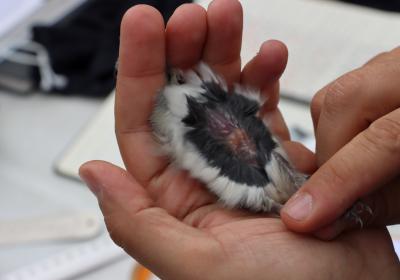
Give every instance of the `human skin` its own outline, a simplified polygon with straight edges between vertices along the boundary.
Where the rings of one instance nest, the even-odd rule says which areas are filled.
[[[285,223],[290,229],[300,232],[312,232],[317,231],[317,236],[330,239],[335,237],[352,225],[345,225],[336,219],[359,198],[372,209],[373,216],[368,219],[365,226],[382,226],[400,223],[400,206],[398,202],[400,198],[400,94],[400,47],[391,51],[378,55],[363,66],[340,77],[319,91],[313,99],[311,108],[317,143],[316,151],[317,163],[320,167],[304,185],[295,197],[288,202],[281,214]],[[294,203],[300,201],[304,194],[308,194],[313,200],[305,207],[296,207]],[[290,207],[296,210],[295,216],[301,214],[301,218],[290,216]],[[299,210],[309,209],[309,213]]]
[[[102,161],[94,161],[84,164],[80,170],[80,175],[97,197],[109,232],[113,240],[133,257],[163,279],[390,279],[397,279],[399,275],[398,261],[389,236],[385,228],[368,229],[344,234],[330,242],[322,241],[312,236],[291,232],[278,218],[239,210],[226,209],[219,205],[215,197],[205,190],[199,182],[191,178],[186,171],[177,170],[163,157],[156,153],[157,149],[148,121],[153,105],[155,93],[164,85],[166,64],[183,68],[192,66],[201,60],[207,63],[231,84],[237,82],[260,88],[270,101],[262,108],[263,116],[271,125],[271,130],[281,138],[288,153],[295,166],[305,172],[313,172],[316,167],[315,156],[300,145],[289,141],[289,134],[277,107],[280,77],[286,65],[287,49],[281,42],[269,41],[262,45],[258,54],[241,70],[240,54],[242,23],[242,8],[237,0],[214,0],[207,11],[194,4],[184,5],[177,9],[165,28],[161,15],[151,7],[140,5],[129,10],[124,16],[121,27],[120,55],[115,108],[116,136],[127,171]]]

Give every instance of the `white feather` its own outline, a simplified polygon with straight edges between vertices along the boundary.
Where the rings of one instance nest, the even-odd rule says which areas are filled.
[[[263,198],[265,196],[264,192],[264,188],[256,187],[253,186],[248,188],[247,195],[246,199],[244,203],[246,205],[253,205],[255,211],[259,211],[262,210]]]
[[[271,157],[269,161],[265,167],[266,172],[271,180],[274,188],[268,188],[268,195],[270,195],[273,200],[282,203],[286,202],[289,198],[297,189],[293,181],[290,176],[290,173],[287,172],[288,167],[282,165],[281,161],[277,157],[274,153],[271,153]],[[284,153],[282,149],[277,149],[274,151],[278,151],[280,155],[286,158],[286,154]]]
[[[247,195],[249,186],[231,181],[228,177],[224,177],[227,182],[225,188],[221,194],[221,200],[230,207],[235,207],[240,204],[241,200],[245,199]]]
[[[185,82],[185,84],[189,84],[194,86],[201,87],[203,83],[202,79],[199,76],[196,72],[192,70],[188,70],[183,74],[183,78]]]
[[[263,96],[261,94],[259,90],[256,90],[249,87],[244,87],[244,86],[239,84],[235,84],[234,89],[235,93],[236,93],[245,97],[248,99],[255,101],[261,106],[266,102],[266,98]]]
[[[210,67],[206,64],[202,62],[197,65],[196,70],[204,82],[214,82],[218,84],[223,90],[227,91],[229,89],[228,88],[225,81],[220,77],[214,73]]]

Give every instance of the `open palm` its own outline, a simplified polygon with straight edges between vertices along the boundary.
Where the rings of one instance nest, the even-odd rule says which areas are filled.
[[[328,279],[389,278],[396,269],[396,259],[387,230],[375,229],[347,234],[332,242],[326,242],[289,232],[278,218],[236,210],[224,209],[217,201],[199,182],[191,178],[187,172],[177,169],[158,152],[148,121],[153,105],[155,96],[165,82],[166,65],[183,68],[190,67],[203,60],[224,77],[229,84],[241,83],[260,88],[269,101],[261,110],[272,131],[282,139],[291,159],[298,168],[306,172],[314,170],[314,156],[300,145],[289,141],[289,134],[278,109],[279,78],[286,66],[287,50],[282,43],[275,41],[264,42],[259,53],[241,70],[240,51],[241,47],[242,13],[240,4],[235,0],[215,0],[206,11],[194,4],[182,5],[171,18],[165,30],[162,18],[156,10],[147,6],[137,6],[126,13],[122,22],[120,55],[115,110],[117,138],[127,171],[104,162],[94,161],[81,166],[81,175],[98,197],[111,237],[132,256],[164,279]]]

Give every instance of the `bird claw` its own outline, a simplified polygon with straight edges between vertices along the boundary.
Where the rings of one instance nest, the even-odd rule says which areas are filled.
[[[351,221],[355,224],[358,225],[360,229],[361,229],[371,221],[371,219],[374,215],[373,211],[370,206],[361,201],[357,201],[345,214],[344,218]]]

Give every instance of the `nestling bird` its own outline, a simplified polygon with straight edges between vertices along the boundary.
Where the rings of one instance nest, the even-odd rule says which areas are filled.
[[[290,162],[278,139],[274,136],[258,114],[265,101],[259,91],[237,85],[231,91],[222,78],[216,74],[205,63],[199,63],[195,69],[183,71],[178,69],[170,70],[169,81],[159,93],[150,119],[154,133],[163,150],[178,167],[189,171],[191,175],[199,180],[227,206],[234,208],[243,208],[257,212],[266,212],[278,214],[283,205],[300,187],[309,177],[296,170]],[[350,224],[348,228],[363,227],[373,222],[374,213],[370,206],[361,201],[357,201],[341,216],[340,221]]]
[[[283,205],[297,190],[304,182],[307,176],[295,170],[278,140],[259,116],[259,111],[264,101],[259,91],[236,85],[233,90],[229,90],[223,79],[216,74],[204,63],[199,63],[195,69],[185,71],[179,70],[171,70],[168,84],[159,93],[151,119],[152,126],[155,134],[163,149],[180,168],[188,170],[193,177],[198,179],[228,207],[244,208],[254,211],[279,213]]]

